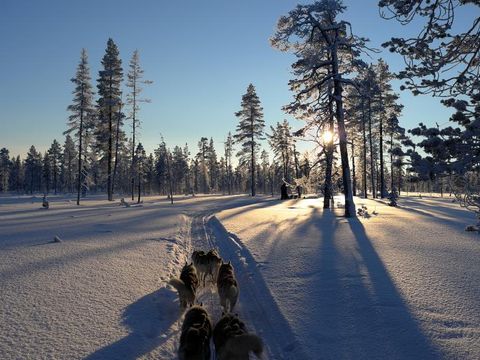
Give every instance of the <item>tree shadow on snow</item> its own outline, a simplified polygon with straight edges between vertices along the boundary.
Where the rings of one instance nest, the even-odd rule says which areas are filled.
[[[123,312],[122,323],[129,329],[130,333],[126,336],[111,344],[109,344],[86,357],[87,360],[102,360],[124,359],[124,360],[135,359],[150,352],[165,342],[173,335],[169,333],[170,328],[178,319],[180,315],[178,302],[174,301],[177,297],[176,293],[166,288],[160,288],[160,289],[141,298],[127,307]]]
[[[384,264],[367,235],[364,226],[357,218],[352,218],[347,220],[356,241],[359,258],[355,259],[359,269],[358,274],[360,281],[355,281],[352,287],[343,287],[342,292],[349,288],[359,307],[350,308],[353,323],[348,325],[353,327],[360,342],[349,348],[355,352],[347,355],[361,358],[363,353],[368,358],[375,358],[404,359],[408,358],[429,359],[439,359],[438,351],[422,331],[418,322],[411,313],[402,296],[397,289]],[[367,342],[360,339],[370,338]]]

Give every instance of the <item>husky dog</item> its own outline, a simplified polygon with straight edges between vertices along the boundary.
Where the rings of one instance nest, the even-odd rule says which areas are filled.
[[[246,329],[245,324],[239,319],[237,315],[228,314],[224,314],[220,320],[216,325],[213,331],[213,339],[218,360],[249,360],[249,352],[253,352],[259,359],[263,351],[263,344],[261,339],[254,334],[249,334]]]
[[[220,299],[221,305],[226,313],[232,311],[237,301],[239,293],[238,285],[235,277],[233,267],[230,262],[226,263],[222,263],[220,267],[218,272],[217,283],[217,288]]]
[[[210,350],[210,340],[212,333],[212,326],[211,321],[207,312],[202,306],[193,306],[188,311],[185,316],[181,331],[180,344],[178,354],[180,360],[210,360],[211,351]]]
[[[216,279],[217,273],[219,268],[222,261],[217,251],[213,249],[210,249],[207,254],[203,251],[194,251],[192,254],[192,260],[199,275],[201,281],[203,281],[203,285],[204,287],[207,275],[210,275],[213,281],[217,280]]]
[[[198,279],[195,268],[192,263],[190,264],[185,263],[184,267],[182,269],[181,273],[180,278],[174,278],[170,279],[169,284],[173,286],[177,290],[179,294],[180,306],[185,308],[189,305],[193,305],[195,300],[196,292],[198,285]]]

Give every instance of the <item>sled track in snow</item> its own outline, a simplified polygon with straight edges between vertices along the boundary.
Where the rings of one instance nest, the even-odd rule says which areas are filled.
[[[288,324],[272,296],[253,257],[238,237],[227,231],[215,216],[203,217],[204,226],[206,234],[209,238],[209,245],[218,248],[224,261],[231,261],[234,267],[240,291],[239,302],[234,312],[239,314],[241,319],[246,322],[248,328],[262,338],[265,347],[264,359],[286,360],[295,359],[308,359],[296,342]]]

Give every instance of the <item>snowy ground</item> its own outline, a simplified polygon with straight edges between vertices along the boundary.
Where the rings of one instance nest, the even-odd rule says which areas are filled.
[[[0,354],[2,359],[134,359],[138,358],[175,359],[182,319],[176,293],[164,283],[172,276],[178,276],[181,267],[193,249],[217,246],[225,259],[233,261],[240,284],[241,294],[237,311],[251,329],[265,340],[268,359],[414,359],[445,358],[480,359],[480,235],[462,231],[466,225],[475,223],[473,216],[448,199],[404,197],[396,210],[376,201],[355,199],[379,215],[348,221],[340,217],[341,209],[323,212],[320,199],[293,200],[282,202],[268,198],[207,196],[181,199],[172,206],[164,198],[152,197],[139,206],[123,207],[99,198],[88,199],[79,207],[64,197],[51,198],[51,209],[41,209],[41,199],[28,197],[0,197]],[[200,299],[217,320],[221,313],[215,289],[208,287],[200,291]],[[63,242],[51,242],[56,234]]]
[[[377,216],[348,220],[340,217],[342,209],[324,212],[318,199],[293,200],[286,202],[270,201],[221,212],[217,217],[232,239],[231,248],[240,245],[238,252],[246,261],[244,268],[253,273],[253,286],[264,290],[259,292],[265,313],[274,313],[266,327],[273,327],[279,334],[277,346],[284,346],[280,351],[285,358],[336,359],[420,359],[439,358],[480,359],[480,238],[478,234],[464,232],[465,226],[476,222],[472,215],[447,199],[425,198],[402,198],[399,208],[392,208],[379,201],[356,199],[357,206],[364,203],[370,213],[376,210]],[[297,357],[298,350],[303,350],[307,356]]]

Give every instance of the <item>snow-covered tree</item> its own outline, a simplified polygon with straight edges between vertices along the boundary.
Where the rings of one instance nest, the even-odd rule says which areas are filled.
[[[80,196],[82,185],[85,181],[86,173],[84,159],[86,150],[89,144],[85,142],[88,131],[92,129],[95,112],[93,102],[93,89],[91,83],[90,71],[88,63],[88,56],[86,50],[82,48],[80,61],[77,68],[76,76],[70,80],[76,85],[73,92],[74,97],[72,104],[67,107],[68,111],[71,112],[67,123],[68,129],[63,134],[68,134],[73,133],[78,142],[78,163],[77,168],[78,172],[77,179],[77,205],[80,205]]]
[[[147,85],[152,83],[152,81],[143,79],[144,70],[141,68],[140,63],[138,50],[135,50],[129,64],[129,71],[127,75],[127,81],[126,86],[130,88],[130,91],[127,96],[127,105],[129,106],[130,110],[128,118],[132,120],[132,134],[131,167],[131,191],[132,201],[134,198],[135,176],[134,172],[136,159],[135,155],[135,151],[137,130],[140,125],[140,120],[138,114],[140,110],[140,103],[149,103],[151,99],[141,98],[141,93],[143,89],[142,85]]]
[[[108,200],[113,201],[113,174],[112,163],[114,155],[114,147],[115,135],[117,131],[116,126],[116,122],[121,104],[121,85],[123,74],[118,48],[114,41],[110,38],[107,43],[106,51],[101,63],[102,63],[103,69],[99,71],[99,76],[97,85],[99,98],[97,102],[98,106],[98,120],[96,128],[97,142],[100,151],[106,156],[107,166],[107,188]]]
[[[350,24],[337,18],[345,9],[341,0],[323,0],[307,5],[299,5],[286,16],[281,17],[277,24],[277,30],[271,41],[272,45],[282,51],[292,51],[298,59],[293,65],[295,79],[290,81],[290,86],[295,95],[295,100],[285,109],[292,113],[301,113],[304,118],[322,118],[321,112],[328,114],[328,106],[333,103],[335,107],[334,112],[337,126],[342,166],[342,175],[345,198],[345,217],[355,216],[355,208],[351,188],[351,178],[347,147],[347,138],[345,128],[343,97],[343,86],[353,83],[346,76],[363,64],[358,58],[359,54],[365,49],[365,39],[359,38],[353,35],[350,30]]]
[[[234,137],[236,143],[241,144],[241,149],[238,153],[241,159],[241,163],[246,163],[247,161],[250,165],[251,196],[255,196],[256,192],[255,170],[257,153],[260,147],[260,140],[264,140],[263,133],[264,125],[263,114],[263,110],[253,84],[249,84],[247,91],[242,97],[241,110],[235,113],[235,115],[239,120]]]
[[[290,178],[291,168],[291,164],[293,160],[294,154],[294,140],[290,125],[286,119],[282,123],[278,122],[275,127],[270,126],[271,132],[268,136],[268,140],[271,147],[275,156],[275,159],[280,161],[282,166],[283,172],[283,179],[288,182],[292,180]]]
[[[403,26],[413,22],[419,26],[419,31],[417,35],[412,37],[395,37],[382,45],[403,56],[406,66],[404,70],[399,73],[400,78],[405,80],[405,87],[412,90],[414,94],[425,93],[441,96],[464,94],[470,94],[473,88],[478,86],[480,74],[480,1],[474,0],[379,0],[382,18],[391,19],[397,19]],[[468,24],[460,24],[455,19],[455,12],[462,6],[471,8],[472,22]],[[454,24],[456,29],[464,27],[464,31],[453,30]]]

